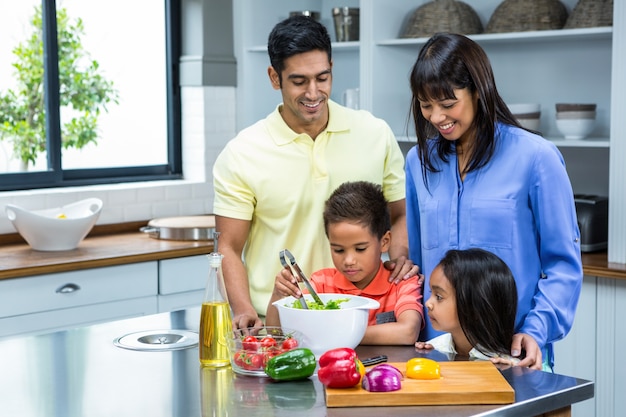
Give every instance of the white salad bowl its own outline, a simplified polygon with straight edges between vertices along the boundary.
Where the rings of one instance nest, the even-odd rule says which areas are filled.
[[[348,301],[340,303],[340,309],[328,310],[301,309],[292,307],[296,299],[290,296],[272,303],[278,310],[281,326],[299,331],[302,335],[302,346],[311,349],[317,358],[330,349],[341,347],[355,348],[361,341],[365,333],[368,323],[369,310],[380,307],[379,302],[369,298],[353,295],[329,293],[322,293],[318,295],[325,304],[330,300],[348,299]],[[311,295],[305,294],[305,298],[308,302],[312,302]]]

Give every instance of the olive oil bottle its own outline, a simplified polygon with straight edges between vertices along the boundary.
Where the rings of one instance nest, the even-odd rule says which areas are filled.
[[[232,317],[225,287],[222,269],[222,255],[217,252],[209,253],[209,273],[201,313],[199,332],[199,358],[202,366],[215,367],[230,366],[228,344],[232,335]],[[217,241],[217,237],[213,240]]]

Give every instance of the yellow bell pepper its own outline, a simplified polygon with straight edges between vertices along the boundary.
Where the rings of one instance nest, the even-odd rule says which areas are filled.
[[[433,360],[425,358],[413,358],[406,362],[406,377],[414,379],[422,379],[427,380],[438,379],[441,377],[440,372],[440,367],[439,363]]]

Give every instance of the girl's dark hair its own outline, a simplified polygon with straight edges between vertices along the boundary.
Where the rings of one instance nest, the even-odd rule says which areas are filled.
[[[492,253],[478,248],[463,250],[449,250],[439,264],[442,268],[443,273],[455,289],[457,309],[460,326],[471,345],[486,355],[492,352],[504,354],[509,354],[515,329],[515,322],[517,307],[517,291],[514,278],[509,268],[499,257]]]
[[[364,181],[345,182],[336,189],[325,203],[323,215],[325,231],[328,237],[328,225],[343,222],[347,222],[361,225],[368,228],[372,234],[381,239],[387,231],[391,229],[390,216],[387,203],[380,185]]]
[[[271,31],[268,40],[268,52],[271,65],[278,74],[282,86],[282,73],[285,66],[283,61],[295,55],[316,50],[320,50],[327,53],[329,63],[332,59],[331,41],[327,30],[324,25],[307,16],[297,15],[288,18],[278,23]]]
[[[422,163],[422,175],[427,186],[427,172],[439,172],[433,162],[434,152],[439,159],[447,162],[449,156],[454,150],[452,142],[440,136],[434,126],[422,116],[419,101],[455,99],[454,90],[468,88],[471,94],[478,93],[478,108],[472,127],[476,134],[476,140],[466,172],[470,172],[486,165],[494,154],[497,140],[495,128],[498,121],[522,128],[512,114],[498,92],[489,59],[483,49],[475,42],[463,35],[447,33],[437,33],[429,39],[421,49],[410,73],[410,85],[412,93],[411,107],[417,138],[418,155]],[[431,152],[427,144],[430,139],[437,141]]]

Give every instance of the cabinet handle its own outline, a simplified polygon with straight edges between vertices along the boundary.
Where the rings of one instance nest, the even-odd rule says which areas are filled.
[[[56,293],[63,294],[72,293],[77,291],[80,290],[80,286],[76,284],[72,283],[68,283],[56,289]]]

